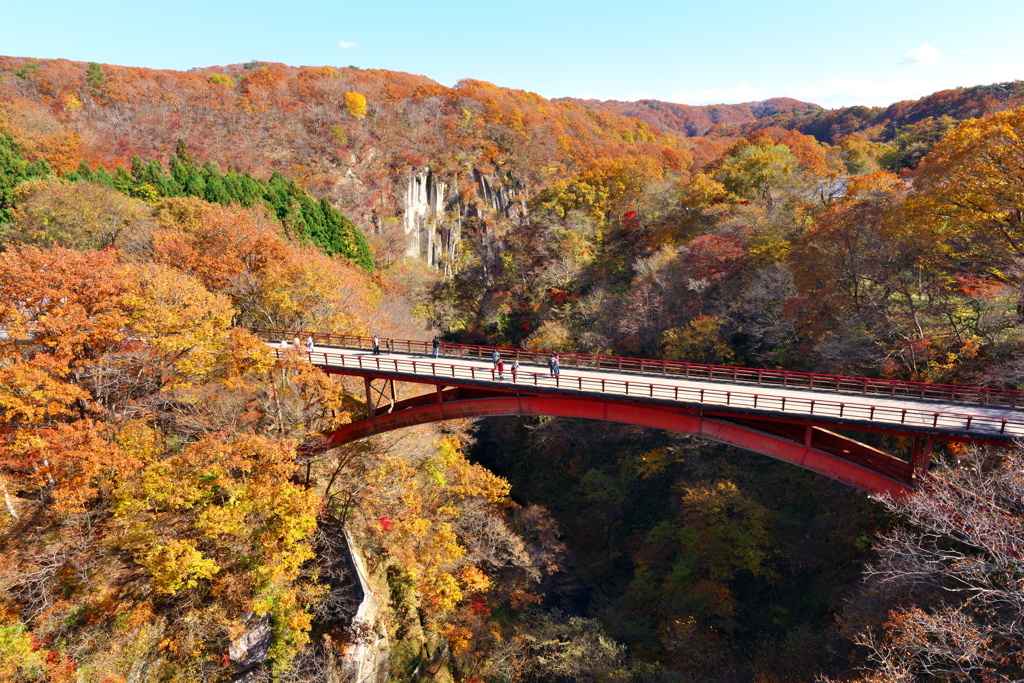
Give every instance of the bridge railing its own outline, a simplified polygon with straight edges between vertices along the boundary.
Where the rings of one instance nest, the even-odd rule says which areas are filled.
[[[692,387],[608,378],[553,374],[521,370],[514,374],[509,371],[500,377],[494,368],[462,365],[430,359],[405,359],[376,355],[351,355],[319,351],[309,354],[299,348],[297,353],[314,364],[327,369],[368,370],[411,374],[429,377],[431,381],[447,379],[464,379],[503,382],[509,385],[575,390],[612,396],[659,399],[760,411],[768,411],[805,416],[845,419],[916,428],[948,430],[978,437],[1024,437],[1024,419],[874,404],[719,389]],[[296,350],[274,349],[279,358]]]
[[[903,397],[957,403],[970,403],[1024,409],[1024,392],[1010,389],[955,385],[753,368],[684,362],[575,353],[559,353],[560,365],[564,367],[692,378],[735,383],[875,396]],[[489,360],[496,349],[503,360],[545,366],[551,353],[546,351],[442,342],[439,354],[444,357]],[[372,337],[264,328],[248,328],[266,342],[299,337],[303,343],[311,336],[315,344],[365,349],[372,349]],[[432,341],[380,338],[381,352],[432,355]]]

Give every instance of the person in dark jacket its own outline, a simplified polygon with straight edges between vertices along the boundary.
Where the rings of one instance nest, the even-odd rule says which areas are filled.
[[[440,347],[440,340],[435,336],[432,341],[433,358],[438,358]]]

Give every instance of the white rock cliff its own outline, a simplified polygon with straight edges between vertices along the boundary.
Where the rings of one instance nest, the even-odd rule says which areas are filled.
[[[522,186],[510,176],[506,177],[504,186],[475,168],[468,173],[474,191],[460,193],[457,179],[442,179],[429,168],[410,170],[402,213],[402,222],[407,241],[406,255],[419,258],[450,273],[464,226],[471,219],[487,219],[499,217],[514,219],[525,216],[525,200]]]

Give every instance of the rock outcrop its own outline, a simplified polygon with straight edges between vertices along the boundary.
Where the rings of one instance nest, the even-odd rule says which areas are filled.
[[[441,178],[431,169],[410,169],[402,213],[403,227],[408,240],[406,255],[419,258],[450,273],[463,229],[471,220],[483,225],[491,218],[517,219],[525,215],[524,187],[509,174],[502,183],[475,168],[471,169],[466,180],[471,180],[472,190],[455,178]]]

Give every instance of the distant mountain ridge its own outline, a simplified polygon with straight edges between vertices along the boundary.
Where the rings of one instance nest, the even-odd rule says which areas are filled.
[[[854,133],[864,134],[867,138],[882,141],[892,141],[898,128],[918,123],[927,119],[948,116],[955,121],[977,118],[1024,105],[1024,80],[942,90],[916,100],[905,100],[883,107],[852,106],[826,110],[819,105],[789,98],[771,98],[767,100],[734,104],[688,105],[649,99],[628,102],[612,100],[599,101],[565,98],[559,101],[572,101],[589,108],[639,119],[666,132],[687,137],[720,136],[743,136],[761,128],[776,126],[810,135],[822,142],[833,144],[841,137]]]
[[[561,98],[557,101],[575,102],[583,106],[608,111],[642,120],[667,132],[692,137],[698,137],[716,134],[724,134],[732,128],[782,114],[790,114],[824,109],[819,105],[790,98],[771,98],[766,100],[732,104],[689,105],[649,99],[628,102],[613,100],[601,101]]]
[[[823,142],[834,143],[838,138],[851,133],[869,133],[866,137],[887,141],[894,139],[896,128],[922,122],[929,118],[951,117],[955,121],[984,117],[997,112],[1024,106],[1024,81],[1016,81],[943,90],[919,99],[897,102],[885,107],[868,107],[858,106],[836,109],[773,115],[773,123],[813,136]]]

